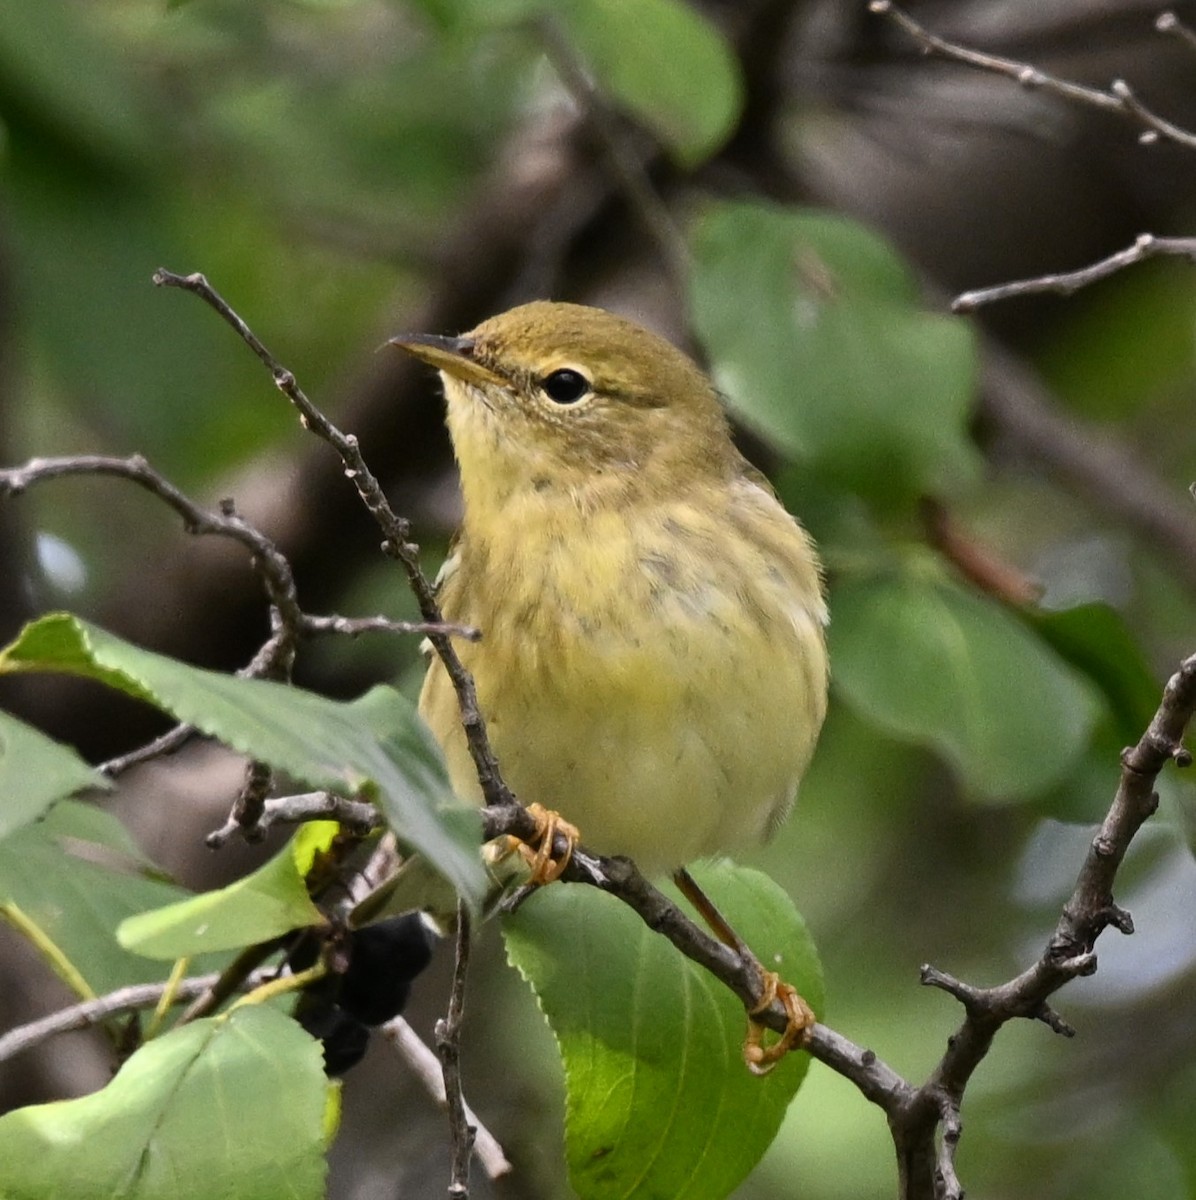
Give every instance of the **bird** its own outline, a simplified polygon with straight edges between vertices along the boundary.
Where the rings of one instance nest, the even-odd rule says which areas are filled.
[[[437,598],[444,620],[480,629],[481,640],[459,644],[504,779],[522,802],[550,815],[548,846],[558,817],[598,853],[629,856],[649,878],[765,840],[787,817],[815,746],[827,707],[826,603],[822,569],[811,537],[735,446],[724,407],[712,382],[684,352],[645,327],[602,308],[535,300],[490,318],[463,335],[401,334],[390,342],[441,372],[463,503],[461,526],[437,582]],[[418,709],[442,748],[454,789],[479,804],[482,795],[452,685],[441,661],[432,657],[423,684]]]

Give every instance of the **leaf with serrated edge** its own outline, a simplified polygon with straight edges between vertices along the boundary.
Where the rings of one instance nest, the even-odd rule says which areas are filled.
[[[319,1200],[324,1194],[327,1089],[320,1046],[288,1016],[256,1004],[237,1009],[226,1017],[197,1021],[151,1041],[136,1052],[106,1087],[84,1098],[17,1109],[0,1118],[0,1188],[5,1200],[46,1200],[49,1196],[85,1200],[119,1196],[125,1200],[286,1200]]]
[[[313,787],[348,795],[364,793],[376,799],[399,835],[423,853],[472,903],[479,903],[486,884],[476,839],[460,818],[443,819],[441,813],[462,809],[450,788],[437,746],[410,703],[391,687],[376,687],[353,703],[340,703],[294,687],[253,679],[245,679],[196,668],[136,647],[70,614],[52,614],[26,626],[16,641],[0,652],[0,673],[22,671],[63,671],[91,678],[150,702],[239,751],[264,762]]]
[[[533,987],[556,1037],[565,1067],[567,1095],[567,1155],[571,1184],[582,1200],[651,1200],[717,1200],[730,1194],[767,1149],[809,1065],[805,1053],[790,1054],[764,1079],[750,1074],[741,1057],[746,1020],[742,1005],[728,989],[645,926],[637,915],[613,898],[587,887],[554,887],[537,894],[503,924],[508,956]],[[764,962],[796,986],[818,1012],[824,1007],[821,968],[804,924],[781,889],[759,873],[722,862],[694,867],[696,880]]]

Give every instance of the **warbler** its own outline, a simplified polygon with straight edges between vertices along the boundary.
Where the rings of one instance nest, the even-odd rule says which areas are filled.
[[[393,343],[440,370],[463,497],[463,523],[438,585],[444,618],[481,629],[481,641],[456,645],[475,681],[479,703],[504,777],[520,800],[560,812],[599,853],[628,855],[649,876],[758,841],[772,833],[790,810],[825,715],[828,679],[824,632],[827,616],[820,565],[810,538],[734,446],[716,390],[698,367],[671,343],[628,320],[595,307],[538,301],[493,317],[463,336],[401,335]],[[481,801],[450,678],[434,657],[423,685],[419,709],[441,744],[456,791]]]

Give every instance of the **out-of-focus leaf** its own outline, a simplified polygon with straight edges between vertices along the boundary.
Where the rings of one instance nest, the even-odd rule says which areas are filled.
[[[421,851],[470,902],[479,902],[486,885],[473,815],[453,797],[437,745],[409,702],[390,687],[377,687],[353,703],[339,703],[294,687],[202,670],[141,649],[67,614],[52,614],[26,626],[16,641],[0,651],[0,671],[63,671],[91,678],[154,704],[239,751],[283,771],[313,787],[349,795],[361,793],[375,798],[400,835]]]
[[[997,802],[1025,798],[1056,784],[1075,763],[1086,746],[1100,709],[1092,686],[1014,618],[993,603],[937,580],[904,575],[845,582],[833,592],[830,649],[836,689],[857,711],[887,731],[936,748],[956,766],[974,797]]]
[[[1123,617],[1114,609],[1103,603],[1088,603],[1057,612],[1034,612],[1029,615],[1030,624],[1060,656],[1088,676],[1102,691],[1115,721],[1119,739],[1126,744],[1136,742],[1152,719],[1161,695],[1161,688]]]
[[[190,893],[159,878],[116,819],[100,809],[68,800],[56,804],[42,821],[19,830],[0,843],[0,902],[15,904],[47,934],[97,994],[136,982],[148,982],[162,977],[162,966],[123,950],[116,941],[115,929],[126,917],[176,901]]]
[[[41,816],[56,801],[86,788],[108,789],[110,783],[90,767],[72,748],[59,743],[6,713],[0,712],[0,839]]]
[[[18,1109],[0,1118],[0,1182],[5,1200],[91,1200],[118,1196],[126,1200],[230,1200],[317,1200],[324,1196],[324,1125],[328,1088],[319,1045],[288,1016],[257,1005],[238,1008],[227,1017],[200,1020],[155,1039],[137,1051],[103,1090],[82,1098]]]
[[[1185,263],[1157,260],[1116,275],[1099,288],[1086,290],[1082,302],[1058,306],[1053,335],[1044,341],[1034,357],[1053,393],[1082,415],[1105,421],[1148,410],[1155,398],[1179,388],[1184,395],[1192,370],[1192,327],[1196,317],[1196,302]]]
[[[0,26],[0,110],[11,130],[14,123],[32,133],[70,145],[75,153],[92,160],[127,163],[153,151],[146,111],[139,106],[135,70],[98,34],[89,11],[55,0],[32,4],[7,5]]]
[[[533,988],[556,1037],[565,1067],[567,1094],[567,1154],[571,1186],[583,1200],[644,1200],[666,1196],[673,1200],[713,1200],[727,1196],[750,1171],[770,1143],[809,1063],[806,1054],[789,1054],[765,1079],[751,1075],[740,1056],[746,1021],[741,1003],[724,987],[647,927],[630,909],[592,888],[544,889],[503,924],[508,955]],[[699,884],[764,962],[794,984],[819,1013],[823,1006],[822,969],[806,928],[786,895],[763,874],[719,862],[694,871]]]
[[[693,235],[694,267],[689,301],[695,328],[711,357],[714,378],[739,416],[782,449],[879,506],[908,505],[921,494],[948,492],[975,478],[978,458],[966,432],[976,365],[971,331],[963,320],[922,311],[907,268],[873,232],[844,217],[811,210],[784,210],[759,204],[735,203],[713,206],[698,223]]]
[[[694,165],[714,152],[732,131],[742,105],[742,87],[737,60],[719,32],[692,7],[677,0],[570,0],[540,5],[548,15],[560,18],[570,39],[604,90],[656,132],[676,159],[686,165]]]

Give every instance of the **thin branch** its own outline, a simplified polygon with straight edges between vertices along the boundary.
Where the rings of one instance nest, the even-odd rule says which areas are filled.
[[[0,470],[0,494],[16,496],[34,484],[69,476],[111,476],[132,482],[162,500],[183,519],[185,530],[196,536],[209,535],[230,538],[249,550],[253,567],[261,580],[270,604],[271,636],[239,674],[243,677],[289,679],[304,615],[299,606],[294,577],[289,562],[268,537],[237,514],[231,500],[222,501],[217,512],[199,506],[152,467],[142,455],[119,457],[81,455],[65,457],[32,459],[19,467]],[[196,732],[190,726],[180,725],[142,747],[102,764],[100,769],[112,777],[154,757],[177,750]],[[247,832],[252,833],[255,817],[269,785],[269,772],[260,764],[252,764],[235,807]]]
[[[460,637],[473,643],[481,639],[481,631],[474,627],[450,622],[416,622],[397,620],[382,615],[356,618],[333,615],[320,616],[304,613],[301,630],[305,636],[317,636],[331,634],[347,636],[354,638],[364,633],[383,632],[406,635],[428,636],[432,634]]]
[[[948,1132],[958,1141],[960,1107],[966,1087],[1003,1024],[1021,1018],[1041,1021],[1068,1037],[1074,1032],[1048,1005],[1048,998],[1072,979],[1096,972],[1095,942],[1109,925],[1126,934],[1133,933],[1132,919],[1113,900],[1114,879],[1134,836],[1158,806],[1153,783],[1169,761],[1187,767],[1193,759],[1181,742],[1196,710],[1196,655],[1186,658],[1166,686],[1159,708],[1139,743],[1123,752],[1119,786],[1111,806],[1089,848],[1072,893],[1041,956],[1016,978],[993,988],[975,988],[931,967],[922,967],[922,983],[949,991],[964,1005],[965,1018],[947,1043],[947,1048],[936,1068],[890,1123],[909,1195],[940,1195],[951,1200],[963,1195],[957,1180],[937,1193],[926,1189],[929,1171],[950,1172],[944,1178],[953,1180],[954,1145],[946,1142]],[[943,1143],[936,1151],[936,1133],[942,1131]]]
[[[0,469],[0,494],[16,496],[35,483],[73,475],[107,475],[131,481],[162,500],[182,518],[186,531],[197,536],[210,535],[234,539],[250,551],[252,564],[261,580],[272,608],[278,612],[282,634],[274,643],[267,659],[259,664],[254,674],[286,678],[293,660],[297,630],[302,617],[290,564],[268,537],[238,515],[229,499],[222,502],[217,513],[198,505],[156,471],[143,456],[116,457],[81,455],[65,457],[32,459],[18,468]]]
[[[1189,148],[1196,148],[1196,134],[1170,123],[1142,104],[1122,80],[1114,81],[1109,90],[1086,86],[1054,76],[1028,63],[983,52],[948,41],[930,32],[890,0],[871,0],[868,7],[872,13],[886,17],[912,37],[924,52],[1008,77],[1026,88],[1050,93],[1072,102],[1076,102],[1124,117],[1144,127],[1145,131],[1140,140],[1150,142],[1161,137]]]
[[[1156,18],[1155,27],[1159,32],[1172,35],[1176,37],[1187,45],[1189,49],[1196,50],[1196,31],[1181,21],[1173,11],[1165,11]]]
[[[1196,149],[1196,134],[1172,123],[1156,113],[1143,103],[1125,80],[1115,79],[1110,86],[1110,91],[1140,123],[1147,127],[1147,132],[1141,135],[1139,140],[1147,145],[1160,137],[1174,142],[1188,149]]]
[[[393,1018],[381,1027],[381,1032],[425,1088],[439,1107],[446,1108],[447,1104],[443,1072],[437,1056],[423,1041],[402,1016]],[[467,1124],[475,1130],[474,1153],[489,1179],[494,1180],[510,1173],[513,1169],[497,1139],[479,1120],[473,1110],[465,1103],[464,1112]]]
[[[940,501],[927,497],[922,500],[921,513],[929,543],[967,579],[982,591],[1005,603],[1016,607],[1034,603],[1041,597],[1042,587],[1011,564],[999,558],[993,551],[966,534]]]
[[[284,393],[299,413],[301,424],[330,445],[340,457],[347,477],[351,480],[365,506],[383,533],[382,550],[403,566],[425,622],[435,625],[444,625],[433,588],[419,566],[419,547],[410,540],[410,523],[394,514],[380,484],[363,459],[356,437],[342,433],[307,397],[292,374],[265,348],[242,319],[209,284],[201,273],[183,276],[159,268],[152,277],[156,285],[183,289],[197,295],[228,323],[270,371],[277,387]],[[500,775],[496,758],[488,740],[472,677],[465,669],[447,634],[429,631],[428,636],[453,685],[460,706],[462,723],[483,794],[488,803],[511,804],[518,803]]]
[[[205,992],[215,984],[218,976],[214,974],[173,981],[128,986],[99,997],[81,1002],[12,1030],[0,1037],[0,1064],[62,1033],[90,1028],[113,1016],[154,1008],[169,993],[173,1004],[191,1000]],[[258,972],[246,978],[242,986],[249,991],[269,976],[270,972]]]
[[[368,834],[382,824],[382,817],[374,805],[325,792],[313,792],[265,800],[257,825],[263,834],[275,824],[290,824],[318,820],[336,820],[351,832],[360,835]],[[224,825],[208,834],[204,842],[210,849],[220,849],[242,827],[231,815]]]
[[[567,882],[588,884],[614,896],[634,910],[649,928],[667,938],[679,951],[720,980],[741,1000],[747,1010],[755,1010],[761,999],[761,981],[753,960],[744,961],[729,947],[698,926],[665,895],[649,883],[629,859],[598,856],[583,847],[576,847],[562,877]],[[916,1089],[873,1053],[821,1024],[815,1024],[802,1048],[854,1083],[865,1096],[887,1112],[898,1109]],[[525,840],[535,835],[535,819],[524,809],[492,806],[482,809],[483,837],[487,840],[510,834]],[[778,1033],[784,1033],[790,1019],[780,999],[754,1018]],[[566,839],[559,835],[553,853],[563,853]]]
[[[463,902],[458,904],[455,966],[446,1015],[435,1024],[437,1054],[441,1064],[453,1151],[448,1195],[451,1200],[469,1200],[469,1172],[477,1130],[470,1120],[463,1092],[460,1065],[460,1042],[464,1012],[464,994],[470,954],[470,916],[468,906]]]
[[[657,248],[671,275],[679,295],[684,294],[691,267],[689,248],[666,206],[648,178],[643,159],[630,145],[626,129],[595,81],[558,21],[547,15],[536,23],[546,55],[565,88],[578,106],[587,116],[604,152],[617,186]]]
[[[1130,266],[1154,257],[1181,257],[1196,265],[1196,238],[1160,237],[1150,234],[1142,234],[1128,247],[1092,264],[1070,272],[1051,273],[1027,279],[960,293],[951,303],[952,311],[959,313],[971,312],[982,306],[1011,298],[1035,294],[1051,293],[1067,296]]]
[[[177,752],[198,732],[194,727],[186,724],[179,724],[153,740],[122,755],[116,756],[98,765],[96,769],[110,778],[116,778],[133,767],[156,758]]]

